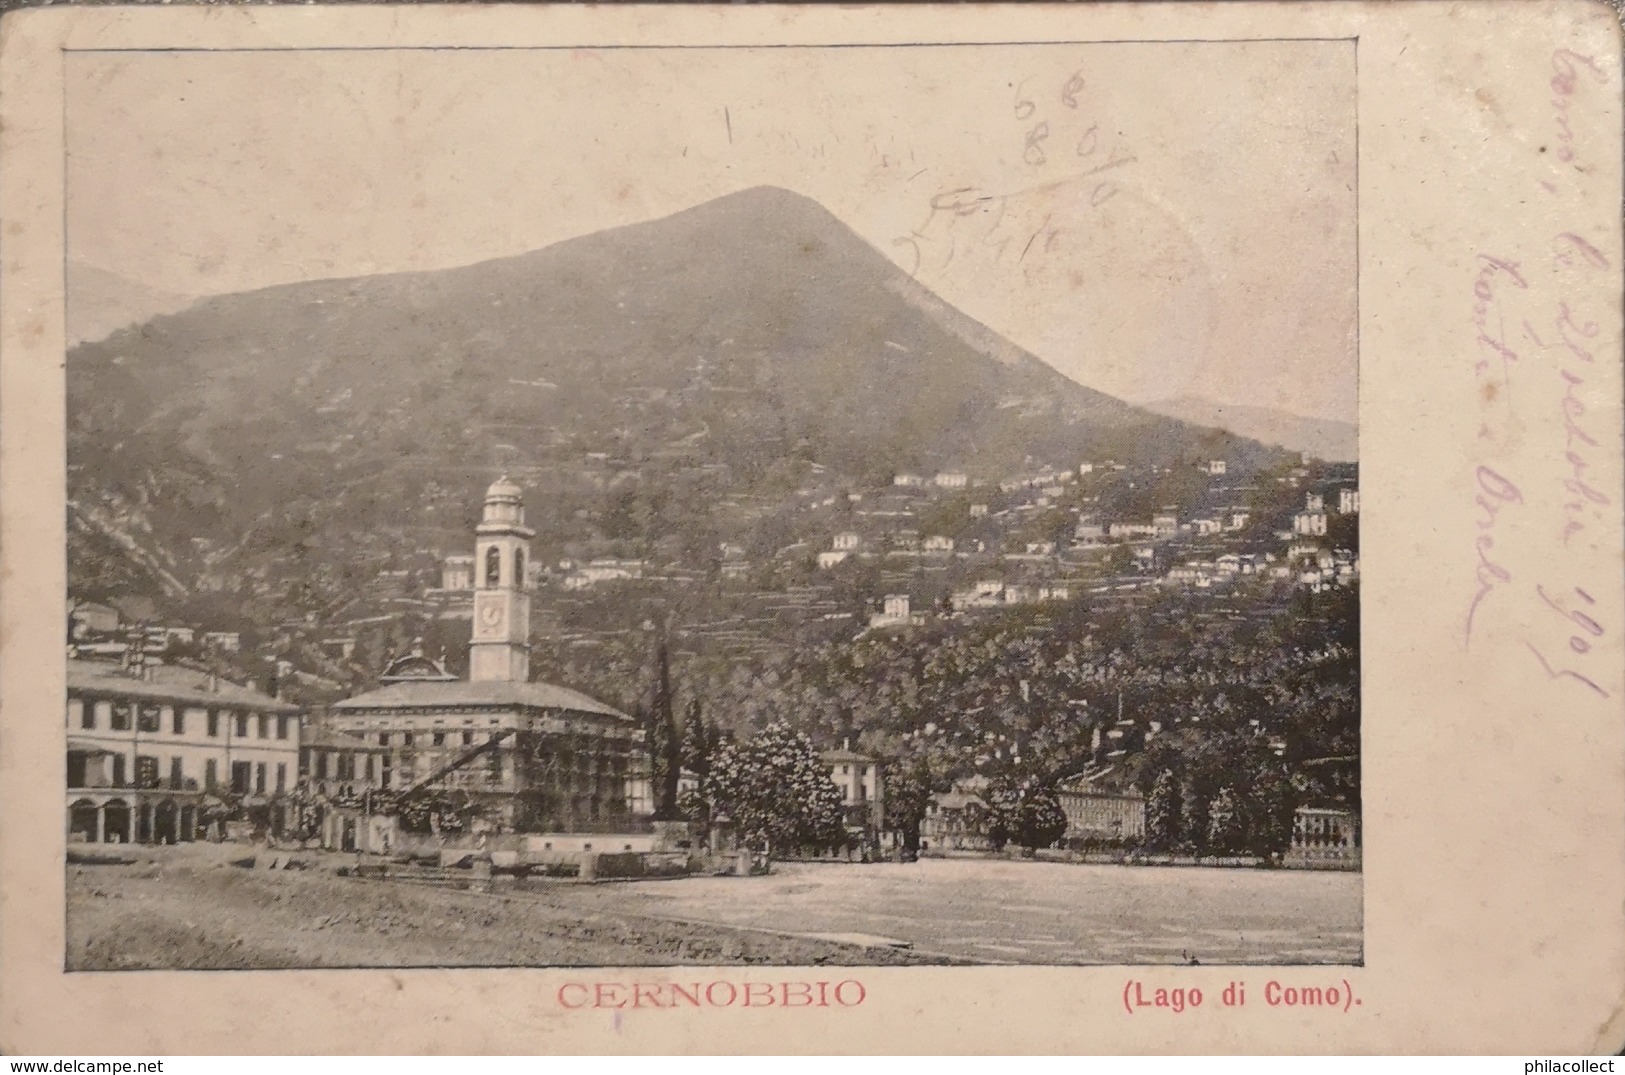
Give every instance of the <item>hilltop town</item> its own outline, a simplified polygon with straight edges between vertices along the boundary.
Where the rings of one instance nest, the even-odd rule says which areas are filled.
[[[1134,466],[1108,459],[975,480],[962,471],[894,474],[889,483],[854,489],[851,482],[819,481],[825,468],[808,463],[802,484],[781,500],[724,495],[706,510],[705,536],[623,537],[644,485],[671,479],[657,467],[588,452],[576,478],[605,492],[606,517],[580,519],[540,536],[529,578],[545,597],[533,609],[537,647],[565,650],[611,644],[636,633],[649,617],[674,624],[677,651],[731,659],[794,649],[806,640],[853,639],[868,633],[955,622],[1019,607],[1075,602],[1103,610],[1177,592],[1189,600],[1194,618],[1233,615],[1236,602],[1262,608],[1293,593],[1351,586],[1358,578],[1358,488],[1356,467],[1303,459],[1263,472],[1231,473],[1225,459]],[[412,534],[374,533],[358,556],[388,565],[368,576],[360,565],[314,564],[316,576],[337,574],[354,585],[345,596],[272,623],[160,615],[161,603],[136,594],[96,602],[75,594],[73,642],[83,656],[118,654],[137,625],[150,655],[205,662],[260,680],[281,664],[284,692],[319,704],[366,682],[412,638],[424,638],[456,671],[472,607],[474,557],[452,545],[410,545]],[[249,609],[286,595],[290,579],[266,565],[240,579]]]

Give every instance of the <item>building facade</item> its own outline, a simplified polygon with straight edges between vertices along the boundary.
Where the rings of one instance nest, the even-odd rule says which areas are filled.
[[[989,850],[992,843],[988,835],[989,805],[981,793],[986,790],[986,779],[979,779],[979,783],[959,782],[950,791],[934,794],[926,805],[926,812],[920,823],[920,845],[922,850],[950,851],[957,850]]]
[[[856,752],[843,745],[841,749],[824,752],[821,759],[829,770],[833,781],[841,791],[849,829],[861,828],[872,834],[877,834],[884,824],[884,784],[880,759]]]
[[[246,807],[264,807],[273,832],[285,826],[284,807],[297,779],[300,736],[299,708],[258,691],[189,669],[150,663],[137,654],[123,664],[69,659],[67,671],[67,794],[70,842],[175,843],[200,838],[209,816],[208,805],[230,797]]]
[[[333,705],[328,719],[334,732],[357,736],[383,751],[376,755],[380,787],[397,794],[449,797],[471,808],[473,829],[498,832],[625,832],[643,821],[636,814],[641,732],[629,716],[573,690],[529,679],[530,576],[526,569],[532,532],[524,524],[521,490],[504,477],[489,488],[476,534],[474,609],[468,680],[457,679],[419,650],[391,662],[374,690]]]
[[[1069,843],[1093,840],[1134,842],[1143,839],[1145,831],[1146,807],[1144,797],[1134,791],[1122,792],[1112,791],[1089,780],[1078,780],[1061,786],[1057,791],[1057,798],[1068,823],[1065,838]]]

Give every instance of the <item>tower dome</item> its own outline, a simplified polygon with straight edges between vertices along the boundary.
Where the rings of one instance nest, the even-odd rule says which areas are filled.
[[[524,521],[522,490],[504,474],[487,489],[484,501],[482,527],[493,524],[500,526],[522,526]]]
[[[494,501],[515,502],[522,501],[522,489],[504,474],[488,488],[484,497],[488,504]]]

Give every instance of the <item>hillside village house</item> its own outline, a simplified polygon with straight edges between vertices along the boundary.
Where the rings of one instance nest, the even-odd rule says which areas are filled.
[[[297,777],[300,735],[299,708],[251,688],[227,682],[199,671],[145,662],[137,654],[124,664],[70,659],[67,663],[67,792],[69,840],[92,842],[173,843],[197,839],[202,833],[201,812],[210,793],[230,792],[247,805],[269,805],[273,832],[286,827],[285,800]]]
[[[924,613],[911,613],[911,600],[908,594],[887,594],[883,600],[882,611],[870,615],[869,626],[873,629],[906,626],[919,626],[925,623]]]
[[[226,653],[233,653],[241,651],[241,636],[239,632],[233,631],[213,631],[205,633],[202,637],[203,644],[207,647]]]
[[[1293,534],[1303,536],[1325,536],[1327,529],[1327,517],[1323,511],[1306,511],[1295,515],[1293,521]]]
[[[474,560],[472,556],[464,555],[452,555],[445,558],[442,565],[442,577],[441,588],[446,591],[455,592],[473,590],[473,578]]]
[[[525,526],[521,489],[503,477],[488,489],[476,535],[474,609],[468,680],[458,679],[419,650],[390,663],[376,689],[333,705],[329,720],[334,731],[361,737],[388,751],[377,756],[381,786],[395,791],[463,792],[481,811],[471,826],[482,831],[582,833],[635,831],[641,772],[635,761],[641,734],[630,716],[575,691],[530,679],[530,541],[535,533]]]
[[[1339,490],[1339,514],[1351,514],[1359,512],[1359,492],[1357,488],[1344,487]]]
[[[936,475],[933,483],[940,488],[965,488],[968,484],[968,476],[961,472],[943,472]]]

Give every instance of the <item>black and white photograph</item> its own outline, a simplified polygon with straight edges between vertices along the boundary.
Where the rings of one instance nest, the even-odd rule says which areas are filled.
[[[1339,37],[952,45],[83,50],[64,54],[66,251],[65,966],[70,971],[467,967],[1363,964],[1357,42]]]

